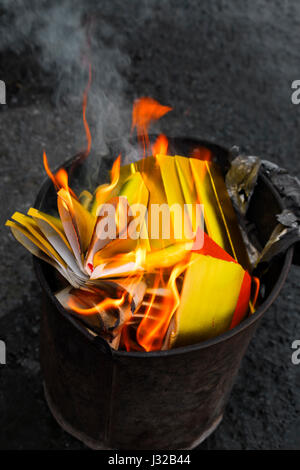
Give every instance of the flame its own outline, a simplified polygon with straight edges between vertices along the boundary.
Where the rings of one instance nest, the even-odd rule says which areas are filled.
[[[70,194],[77,199],[77,197],[68,185],[68,175],[65,169],[60,169],[54,176],[49,167],[45,150],[43,153],[43,161],[45,170],[49,177],[52,181],[57,191],[62,188],[63,188]],[[88,82],[83,94],[83,102],[82,106],[83,110],[83,122],[85,130],[87,142],[86,148],[80,161],[84,160],[90,153],[92,141],[89,126],[87,122],[86,115],[87,102],[88,94],[91,84],[92,77],[92,73],[91,62],[88,65]]]
[[[148,150],[150,145],[149,139],[148,132],[149,127],[152,122],[159,119],[167,113],[173,109],[167,106],[163,106],[155,100],[151,98],[147,97],[142,97],[134,102],[132,116],[132,121],[131,132],[136,128],[138,140],[144,151],[144,156],[146,156]]]
[[[206,162],[206,164],[202,166],[200,171],[199,174],[199,179],[202,183],[203,182],[206,175],[209,171],[209,164],[212,160],[212,153],[208,148],[204,147],[197,147],[196,149],[195,147],[191,153],[191,158],[193,158],[201,160]],[[196,202],[200,203],[200,200]]]
[[[105,198],[104,196],[105,196],[115,188],[118,183],[120,175],[120,173],[121,155],[119,153],[119,155],[115,161],[114,161],[111,172],[111,183],[106,185],[99,186],[96,191],[96,198],[98,206],[104,202]]]
[[[114,162],[111,171],[111,183],[109,184],[99,186],[96,190],[95,195],[97,206],[96,213],[98,216],[101,205],[107,201],[107,199],[110,199],[111,193],[117,185],[119,181],[120,176],[121,154],[120,154]],[[123,201],[119,198],[115,211],[115,218],[116,226],[119,233],[120,228],[120,224],[122,226],[121,220],[123,221],[122,215],[122,211],[124,211],[124,205]]]
[[[152,351],[162,349],[171,320],[179,305],[180,299],[180,295],[177,286],[177,279],[187,268],[191,262],[189,256],[188,260],[184,260],[177,264],[173,267],[167,281],[165,280],[166,272],[164,269],[159,269],[152,278],[151,286],[146,291],[142,303],[138,305],[132,317],[123,325],[122,334],[122,343],[127,351],[139,351],[137,350]],[[136,263],[147,264],[147,258],[144,250],[138,249],[136,252]]]
[[[127,278],[148,275],[146,293],[133,315],[122,325],[122,341],[127,351],[136,350],[152,351],[161,349],[164,344],[171,321],[179,305],[180,299],[178,288],[178,279],[187,268],[190,262],[190,256],[188,255],[176,260],[164,253],[162,260],[158,261],[159,253],[147,251],[138,244],[133,251],[115,254],[105,259],[100,251],[96,252],[90,265],[91,270],[100,265],[112,271],[122,266],[128,270]],[[168,113],[172,108],[163,105],[148,97],[144,97],[135,101],[132,114],[132,124],[131,131],[136,130],[139,144],[143,147],[144,157],[148,155],[150,144],[148,130],[151,123]],[[96,299],[88,304],[81,302],[80,298],[75,296],[71,297],[68,302],[68,308],[81,315],[92,315],[106,312],[111,309],[118,309],[125,303],[128,294],[125,290],[122,295],[118,294],[118,298],[104,298],[98,304]],[[95,193],[95,200],[97,209],[105,202],[112,197],[120,179],[121,155],[119,155],[114,162],[111,171],[111,180],[109,184],[99,186]],[[57,189],[64,188],[70,198],[71,190],[68,185],[68,173],[63,168],[54,175],[50,170],[45,151],[43,157],[46,172]],[[86,116],[88,91],[91,85],[91,67],[89,63],[89,79],[83,95],[83,121],[87,142],[86,150],[84,151],[83,158],[87,157],[91,149],[91,135]],[[168,149],[168,140],[166,135],[160,134],[151,148],[152,155],[167,155]],[[209,162],[211,158],[210,150],[199,148],[193,151],[193,158],[200,158]],[[119,211],[125,211],[124,204],[117,203],[116,212],[117,221],[120,220]],[[135,171],[134,165],[131,172]]]
[[[154,156],[159,155],[167,155],[168,149],[168,141],[167,137],[163,134],[160,134],[152,147],[152,153]]]
[[[58,172],[54,175],[50,169],[45,150],[43,153],[43,162],[45,170],[48,176],[52,181],[56,190],[58,191],[62,188],[64,188],[67,192],[67,193],[72,195],[73,197],[77,199],[77,197],[68,184],[68,174],[66,170],[62,168],[58,170]]]
[[[99,303],[94,306],[95,307],[85,308],[79,307],[77,302],[72,298],[69,299],[68,304],[69,308],[76,312],[77,313],[83,315],[93,315],[113,308],[117,308],[121,307],[124,303],[127,294],[128,293],[124,292],[121,297],[116,299],[112,298],[106,298]]]
[[[86,113],[88,94],[91,85],[92,77],[92,69],[90,61],[88,64],[88,82],[83,94],[83,102],[82,106],[83,110],[83,122],[85,130],[86,135],[87,143],[86,149],[84,153],[84,159],[89,155],[91,148],[92,141],[89,126],[86,117]]]
[[[172,270],[165,289],[166,295],[162,296],[162,298],[157,294],[159,285],[162,281],[162,273],[159,273],[156,277],[153,286],[153,292],[147,308],[137,329],[136,337],[138,342],[143,348],[146,351],[161,350],[171,320],[174,313],[179,306],[180,298],[176,282],[178,277],[185,271],[189,264],[189,262],[182,262],[175,266]]]
[[[94,255],[93,262],[88,264],[91,271],[100,264],[111,270],[123,266],[128,266],[127,278],[140,276],[142,280],[145,273],[151,277],[147,280],[148,288],[148,293],[143,299],[131,318],[126,321],[122,328],[122,340],[127,350],[143,350],[147,351],[161,349],[172,318],[179,304],[180,297],[177,286],[177,280],[187,267],[186,257],[181,261],[171,262],[166,264],[162,263],[157,267],[157,253],[149,253],[138,244],[136,248],[132,251],[116,254],[110,258],[104,259],[101,250]],[[145,157],[151,151],[153,155],[167,155],[168,149],[168,139],[164,134],[159,135],[151,149],[148,130],[151,123],[168,113],[173,108],[161,104],[149,97],[144,97],[135,101],[133,106],[131,131],[136,129],[138,141],[143,148]],[[78,296],[72,295],[68,301],[68,307],[78,314],[87,316],[106,312],[112,309],[118,309],[128,301],[128,292],[125,291],[116,298],[106,297],[97,303],[97,299],[90,300],[87,304]],[[114,161],[111,172],[111,180],[109,184],[100,186],[95,190],[95,204],[97,208],[112,197],[120,179],[121,154]],[[43,157],[44,166],[57,191],[63,188],[70,203],[71,216],[74,212],[71,196],[76,197],[68,183],[68,174],[65,169],[61,169],[54,175],[50,169],[47,158],[45,151]],[[88,63],[88,82],[84,91],[82,104],[83,120],[87,144],[80,160],[84,160],[90,153],[92,142],[90,131],[86,116],[88,93],[91,85],[92,75],[91,63]],[[124,205],[117,203],[116,212],[125,210]],[[134,323],[135,327],[135,337],[132,341],[131,327]],[[134,165],[131,172],[135,171]]]
[[[142,306],[139,306],[134,313],[132,318],[127,321],[124,325],[122,331],[122,341],[127,351],[138,350],[146,350],[145,346],[141,340],[140,345],[136,343],[138,332],[141,326],[141,322],[138,328],[135,337],[136,341],[131,338],[131,326],[140,316],[143,320],[144,315],[147,315],[148,320],[148,324],[143,326],[147,329],[152,318],[151,313],[154,312],[153,306],[156,296],[156,291],[160,285],[161,277],[160,273],[157,273],[154,279],[152,292],[150,296],[150,299],[147,306],[145,313],[141,313],[141,308],[143,308],[146,302],[143,302]]]
[[[109,190],[114,188],[117,184],[119,180],[120,172],[121,155],[119,153],[119,155],[115,161],[114,161],[111,172],[111,183],[109,189]],[[108,189],[109,188],[105,189],[108,190]]]
[[[143,248],[137,248],[137,250],[135,252],[135,266],[137,270],[141,268],[140,267],[145,265],[146,257],[146,250]]]
[[[211,151],[207,148],[203,147],[196,147],[198,148],[194,148],[191,154],[191,158],[195,158],[201,160],[207,161],[211,161],[212,159],[212,155]]]

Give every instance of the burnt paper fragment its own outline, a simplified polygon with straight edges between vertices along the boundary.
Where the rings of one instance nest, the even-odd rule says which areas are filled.
[[[299,248],[296,252],[300,250],[300,183],[299,179],[290,175],[286,169],[281,168],[275,164],[266,160],[260,160],[259,157],[240,155],[238,147],[234,147],[231,152],[232,156],[231,166],[226,175],[226,186],[235,208],[238,214],[239,222],[248,254],[252,267],[257,268],[263,264],[269,264],[274,257],[286,252],[289,247],[296,243]],[[271,182],[275,187],[283,200],[286,209],[281,213],[277,215],[278,224],[273,231],[268,241],[262,250],[258,249],[251,233],[247,219],[247,211],[254,190],[259,172],[260,170]]]
[[[283,253],[291,246],[295,244],[296,248],[294,257],[294,261],[298,264],[300,263],[300,258],[299,254],[300,250],[300,180],[296,177],[290,175],[287,170],[263,159],[261,168],[264,173],[276,188],[284,202],[286,208],[282,213],[277,215],[278,225],[273,232],[261,256],[260,262],[264,261],[269,262],[273,257]]]
[[[262,170],[264,173],[273,184],[276,188],[282,198],[283,198],[286,208],[290,209],[295,215],[299,222],[300,218],[300,180],[296,177],[290,175],[287,170],[278,166],[277,165],[266,160],[262,160]]]
[[[259,157],[253,156],[238,155],[232,160],[230,169],[227,173],[225,178],[227,190],[236,209],[243,215],[245,215],[248,208],[251,197],[253,193],[261,163]]]

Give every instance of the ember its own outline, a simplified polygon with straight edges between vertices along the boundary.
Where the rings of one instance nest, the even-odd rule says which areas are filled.
[[[133,103],[132,132],[136,130],[143,157],[138,161],[122,167],[120,154],[113,163],[109,183],[99,186],[92,194],[84,190],[78,197],[68,185],[68,173],[62,168],[54,175],[50,170],[45,152],[43,158],[45,169],[57,192],[57,218],[32,208],[24,215],[17,212],[6,222],[17,240],[36,256],[51,264],[68,282],[68,286],[56,293],[56,297],[67,310],[82,321],[90,331],[105,338],[113,348],[131,351],[153,351],[195,343],[218,335],[240,323],[249,313],[253,313],[259,286],[258,279],[251,279],[249,260],[222,174],[207,149],[195,149],[190,158],[176,155],[168,155],[168,139],[161,134],[151,148],[148,130],[150,123],[172,110],[149,98],[142,98]],[[86,157],[91,149],[91,137],[85,115],[87,90],[84,96],[83,117],[87,140]]]

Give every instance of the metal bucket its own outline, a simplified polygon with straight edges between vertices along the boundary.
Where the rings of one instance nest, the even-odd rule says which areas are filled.
[[[90,447],[98,449],[187,449],[194,448],[213,432],[220,422],[242,359],[259,321],[278,295],[288,274],[292,262],[294,247],[290,247],[282,257],[276,259],[269,270],[260,278],[265,290],[265,298],[255,313],[235,328],[216,338],[200,343],[167,351],[151,352],[128,352],[112,350],[102,338],[93,336],[74,318],[64,310],[53,294],[55,283],[53,268],[35,258],[34,262],[36,273],[44,294],[44,301],[41,328],[40,358],[44,379],[46,399],[54,417],[64,429]],[[248,212],[248,218],[255,224],[260,242],[265,243],[277,222],[275,217],[283,208],[283,203],[274,188],[264,175],[260,175]],[[177,154],[189,155],[191,149],[199,145],[209,147],[225,172],[228,167],[228,153],[225,149],[202,141],[176,138],[170,141]],[[46,211],[50,200],[51,182],[45,182],[36,200],[35,207]]]

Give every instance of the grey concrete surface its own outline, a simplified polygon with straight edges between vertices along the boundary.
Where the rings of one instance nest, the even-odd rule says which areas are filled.
[[[300,3],[296,0],[245,0],[159,1],[98,2],[107,22],[122,32],[121,48],[129,59],[124,94],[128,102],[141,95],[148,95],[175,109],[161,123],[163,130],[173,135],[197,136],[228,146],[239,145],[243,151],[266,158],[285,167],[294,175],[300,176],[300,107],[291,103],[291,81],[300,78]],[[83,445],[59,429],[44,401],[38,354],[40,303],[40,289],[33,273],[30,255],[16,243],[3,223],[15,210],[26,211],[33,202],[44,176],[41,157],[44,147],[53,167],[81,149],[85,142],[81,119],[80,101],[64,102],[57,98],[49,75],[40,69],[31,52],[21,52],[3,49],[0,56],[0,78],[8,83],[8,104],[0,108],[0,210],[1,214],[0,275],[1,290],[0,337],[7,345],[7,364],[0,367],[0,449],[84,449]],[[223,421],[215,433],[201,445],[199,449],[300,449],[300,367],[291,363],[291,343],[300,337],[300,268],[293,267],[279,298],[265,316],[246,354]],[[141,4],[145,6],[145,14],[140,13]]]

